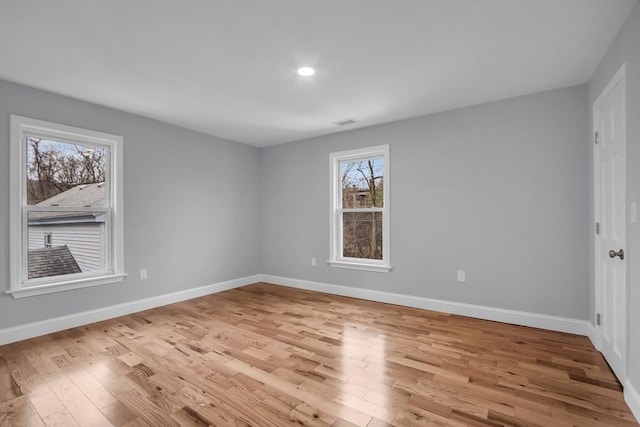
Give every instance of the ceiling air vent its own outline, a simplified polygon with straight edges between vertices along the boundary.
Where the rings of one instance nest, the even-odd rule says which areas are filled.
[[[333,122],[335,124],[339,127],[340,127],[357,123],[357,120],[353,118],[347,118],[349,119],[345,119]]]

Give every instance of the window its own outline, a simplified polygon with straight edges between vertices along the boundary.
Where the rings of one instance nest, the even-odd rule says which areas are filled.
[[[9,292],[16,298],[122,281],[124,276],[123,261],[122,206],[122,137],[11,115],[11,266],[11,280]]]
[[[331,168],[331,243],[329,264],[337,267],[386,272],[391,271],[389,248],[389,150],[388,145],[340,152],[330,154]]]

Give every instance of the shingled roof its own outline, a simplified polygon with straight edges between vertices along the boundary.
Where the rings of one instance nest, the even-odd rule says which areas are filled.
[[[78,185],[68,190],[47,199],[35,205],[39,207],[59,206],[72,207],[105,207],[106,187],[104,182],[99,183]],[[103,216],[102,212],[32,212],[28,215],[30,224],[40,223],[55,220],[66,222],[88,222],[105,221],[101,217]]]
[[[28,250],[28,278],[31,279],[42,277],[58,276],[63,275],[78,273],[82,272],[71,252],[65,244],[64,246],[33,249]]]
[[[105,204],[105,198],[106,186],[104,182],[78,185],[68,190],[51,197],[37,204],[36,206],[58,206],[81,207],[103,207]]]

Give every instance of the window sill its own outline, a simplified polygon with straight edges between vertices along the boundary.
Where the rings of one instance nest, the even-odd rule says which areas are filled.
[[[121,282],[128,275],[124,273],[103,276],[78,279],[46,284],[32,286],[28,286],[18,289],[7,290],[6,293],[11,295],[16,299],[20,298],[59,292],[108,284]]]
[[[389,272],[393,269],[390,265],[378,264],[373,264],[357,262],[339,261],[326,261],[330,266],[340,268],[360,270],[378,272]]]

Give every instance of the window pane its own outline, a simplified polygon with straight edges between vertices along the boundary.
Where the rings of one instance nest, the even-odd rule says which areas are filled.
[[[27,201],[28,205],[77,207],[105,206],[106,189],[104,184],[106,169],[106,149],[102,147],[56,141],[28,136],[25,141],[27,154],[26,175]]]
[[[343,257],[373,259],[382,260],[382,212],[343,212]]]
[[[342,184],[342,208],[383,207],[383,174],[384,170],[383,165],[384,158],[374,158],[374,159],[340,162],[340,169]]]
[[[104,212],[28,212],[28,279],[42,277],[59,276],[83,272],[106,270],[105,217]]]

